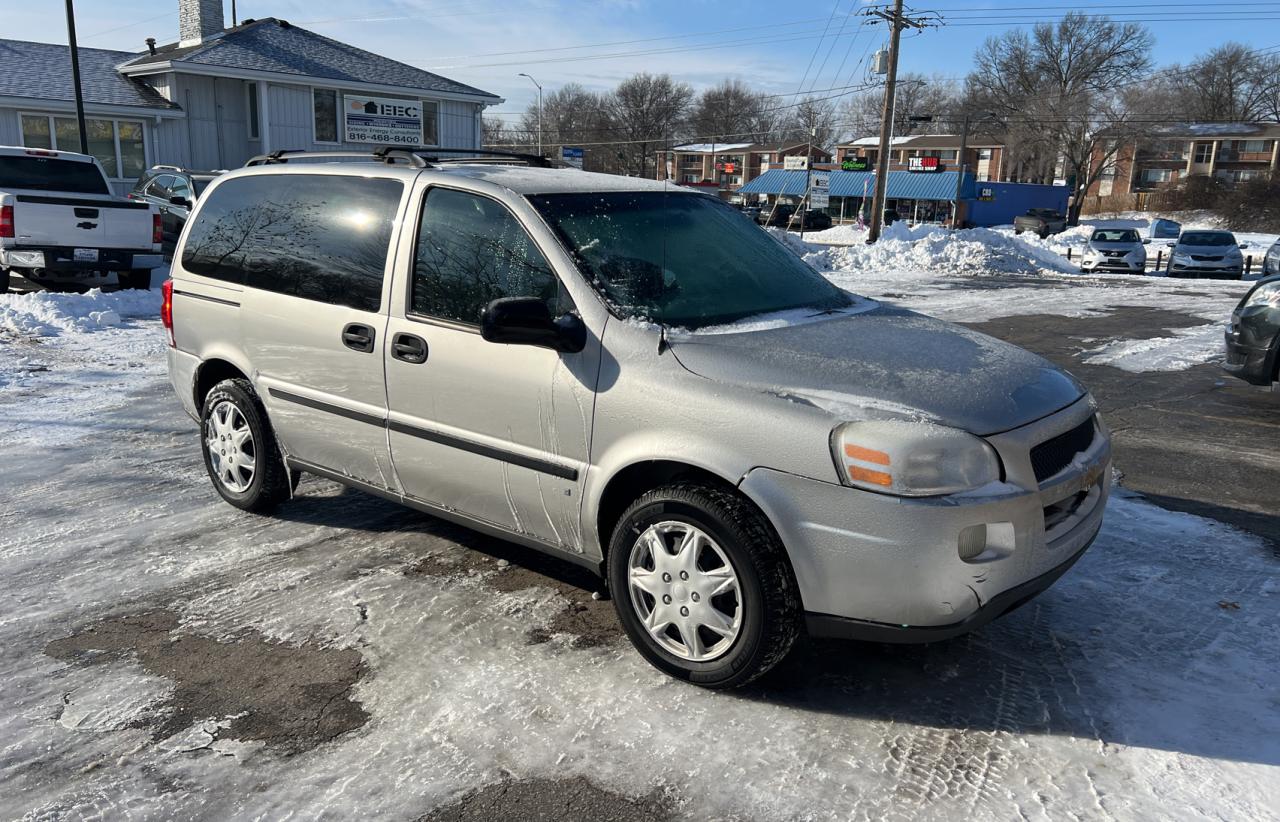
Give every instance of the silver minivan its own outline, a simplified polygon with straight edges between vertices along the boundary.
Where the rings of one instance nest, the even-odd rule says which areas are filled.
[[[397,150],[354,163],[301,154],[279,154],[213,181],[181,236],[164,302],[171,380],[188,413],[199,421],[206,468],[219,495],[237,507],[263,513],[289,499],[301,472],[313,473],[584,565],[604,577],[625,631],[648,661],[672,675],[710,688],[742,685],[776,665],[802,633],[890,642],[921,642],[953,637],[1006,613],[1049,586],[1077,560],[1098,534],[1109,489],[1110,440],[1090,395],[1073,377],[1042,358],[984,335],[840,290],[741,213],[714,198],[659,182],[526,165],[454,161]]]

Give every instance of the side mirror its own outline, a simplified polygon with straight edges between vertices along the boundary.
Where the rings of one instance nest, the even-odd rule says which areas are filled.
[[[534,296],[494,299],[483,311],[481,317],[481,337],[489,342],[542,347],[573,354],[584,349],[586,341],[586,327],[575,314],[567,314],[553,319],[545,301]]]
[[[1151,239],[1147,238],[1143,238],[1145,239],[1142,239],[1142,244],[1147,245],[1151,244]]]
[[[184,197],[178,196],[171,196],[169,199],[170,204],[185,208],[191,208],[192,204],[190,200]]]
[[[1241,249],[1246,249],[1250,246],[1249,245],[1248,243],[1241,243],[1237,246]]]
[[[1176,246],[1177,243],[1175,241],[1171,241],[1166,243],[1167,246],[1171,248]]]

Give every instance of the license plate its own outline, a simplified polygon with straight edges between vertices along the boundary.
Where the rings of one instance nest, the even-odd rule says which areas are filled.
[[[73,251],[73,260],[77,262],[97,262],[99,257],[99,253],[98,249],[93,249],[75,248]]]

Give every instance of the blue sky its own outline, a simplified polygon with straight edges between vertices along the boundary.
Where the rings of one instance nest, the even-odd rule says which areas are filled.
[[[593,88],[607,88],[634,71],[669,72],[699,88],[731,75],[773,93],[793,93],[802,87],[820,90],[862,82],[867,55],[886,40],[885,25],[864,25],[866,0],[793,4],[747,0],[732,3],[703,0],[526,0],[520,3],[444,0],[237,0],[239,18],[275,16],[338,39],[491,91],[508,99],[498,113],[518,112],[533,99],[535,89],[519,72],[530,73],[548,90],[573,80]],[[1188,2],[1069,0],[920,0],[912,4],[918,14],[936,11],[944,23],[903,39],[902,70],[962,77],[982,39],[1010,27],[1060,16],[1070,8],[1144,22],[1156,37],[1157,64],[1177,63],[1230,39],[1257,48],[1280,46],[1280,2]],[[83,46],[140,51],[147,35],[164,42],[176,38],[177,0],[77,0],[78,29]],[[5,2],[3,37],[54,42],[67,41],[61,4]],[[224,0],[229,18],[232,0]],[[608,57],[581,61],[587,55]]]

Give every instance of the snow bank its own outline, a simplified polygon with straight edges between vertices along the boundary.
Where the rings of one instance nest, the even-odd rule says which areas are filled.
[[[860,244],[846,247],[824,248],[790,235],[783,241],[803,255],[809,263],[822,270],[874,273],[908,270],[961,274],[1009,273],[1034,275],[1076,272],[1078,268],[1051,248],[1027,242],[1022,237],[987,228],[953,230],[933,225],[908,226],[903,222],[897,222],[885,229],[879,241],[873,245]]]
[[[68,333],[81,333],[122,326],[128,318],[158,318],[162,297],[158,290],[148,291],[125,290],[107,293],[94,289],[84,294],[41,292],[0,295],[0,331],[23,336],[52,337]]]
[[[866,228],[860,228],[855,224],[843,224],[824,230],[804,233],[804,241],[815,244],[824,245],[848,245],[865,243],[866,237]]]

